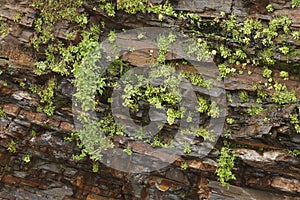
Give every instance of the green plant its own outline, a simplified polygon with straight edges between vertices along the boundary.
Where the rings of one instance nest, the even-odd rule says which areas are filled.
[[[220,113],[220,110],[217,103],[214,101],[213,101],[210,106],[209,110],[207,114],[213,118],[218,118]]]
[[[200,86],[208,89],[211,89],[212,85],[212,80],[207,80],[203,78],[202,77],[201,75],[193,73],[187,72],[182,72],[184,73],[180,73],[186,78],[189,79],[192,84],[196,86]]]
[[[272,93],[271,98],[275,103],[281,104],[290,103],[296,101],[297,99],[295,91],[289,91],[286,86],[276,82],[274,85],[274,89],[276,90]]]
[[[185,160],[181,165],[181,167],[183,170],[187,170],[188,168],[188,164]]]
[[[30,158],[31,156],[28,154],[27,154],[23,157],[23,161],[27,163],[29,163],[31,161]]]
[[[138,40],[140,40],[144,38],[145,37],[145,33],[139,33],[137,37]]]
[[[250,101],[249,100],[248,93],[246,91],[242,91],[239,93],[239,97],[241,101],[245,103]]]
[[[36,131],[35,130],[31,130],[30,132],[30,136],[33,137],[37,136],[36,135]]]
[[[127,145],[127,146],[123,151],[129,155],[132,155],[133,152],[132,151],[130,144]]]
[[[191,149],[190,144],[186,143],[184,143],[184,153],[187,154],[191,153]]]
[[[273,12],[274,10],[273,6],[270,4],[269,3],[266,7],[267,11],[269,12]]]
[[[285,71],[280,71],[280,77],[284,79],[284,80],[288,80],[289,78],[289,73]]]
[[[299,115],[297,114],[290,114],[289,119],[290,117],[290,123],[293,124],[295,129],[297,133],[300,133],[300,128]]]
[[[300,0],[292,0],[292,8],[295,8],[300,6]]]
[[[43,112],[47,114],[49,116],[53,115],[55,108],[53,101],[55,90],[55,88],[56,84],[54,79],[50,79],[47,84],[47,85],[43,87],[33,86],[30,87],[30,90],[34,93],[38,94],[38,95],[40,98],[40,103],[44,104],[44,106],[38,106],[37,110],[39,111],[37,112]]]
[[[224,186],[230,187],[228,181],[231,180],[236,180],[236,179],[235,175],[231,171],[234,166],[234,162],[237,156],[237,154],[228,147],[222,147],[220,156],[217,160],[219,166],[216,171],[216,173],[219,178],[218,179],[221,183]]]
[[[2,35],[6,35],[9,31],[9,29],[4,23],[2,19],[2,17],[0,17],[0,37]]]
[[[285,55],[287,55],[290,51],[289,47],[285,46],[281,47],[278,49]]]
[[[13,140],[10,140],[10,142],[8,144],[7,150],[11,153],[16,153],[16,147],[17,143]]]
[[[119,10],[123,10],[128,13],[131,14],[136,14],[138,12],[145,12],[146,10],[147,5],[147,1],[145,0],[122,0],[117,2],[117,9]]]
[[[172,125],[174,122],[176,118],[182,118],[183,112],[184,111],[179,110],[175,110],[171,108],[170,107],[167,111],[167,118],[168,116],[167,120],[169,125]]]
[[[227,65],[223,63],[224,64],[220,64],[218,65],[219,73],[219,79],[222,78],[224,78],[231,73],[233,73],[237,70],[235,68],[231,68],[227,66]]]
[[[35,48],[41,50],[45,49],[45,59],[36,63],[36,74],[43,74],[51,72],[74,77],[73,83],[76,88],[75,97],[80,107],[78,119],[82,124],[82,128],[72,134],[72,138],[82,150],[81,154],[73,157],[75,159],[81,159],[87,155],[94,160],[102,160],[102,151],[113,147],[112,139],[117,135],[128,136],[112,117],[110,108],[104,108],[100,105],[104,102],[111,103],[115,100],[107,97],[107,92],[115,88],[120,77],[129,69],[135,67],[118,59],[100,76],[97,72],[103,68],[95,63],[101,58],[103,50],[98,44],[101,26],[109,32],[108,39],[112,45],[116,57],[118,52],[116,42],[117,34],[103,23],[93,25],[92,20],[87,23],[88,18],[81,8],[83,4],[83,0],[61,0],[60,4],[52,0],[37,0],[32,4],[35,9],[41,11],[39,17],[34,20],[34,24],[36,32],[32,43]],[[199,61],[214,54],[219,62],[219,79],[224,78],[238,70],[239,74],[248,71],[249,76],[253,74],[250,65],[259,66],[266,66],[262,75],[270,81],[264,86],[259,84],[256,89],[258,104],[262,103],[263,99],[270,97],[272,101],[280,104],[294,102],[296,93],[277,83],[273,85],[272,70],[278,53],[282,53],[287,57],[295,53],[296,46],[290,43],[288,47],[283,45],[291,38],[300,39],[299,32],[290,28],[291,20],[285,16],[275,17],[267,24],[254,17],[247,17],[239,22],[234,15],[229,16],[222,12],[222,17],[209,21],[200,17],[197,13],[185,12],[175,12],[167,0],[164,4],[152,4],[147,0],[122,0],[115,2],[100,0],[100,7],[110,16],[115,16],[115,7],[128,13],[135,14],[139,12],[156,14],[160,21],[164,20],[167,15],[180,20],[188,26],[187,37],[192,38],[182,50],[189,56],[196,56]],[[178,76],[174,76],[178,66],[172,66],[166,57],[171,45],[176,42],[176,36],[172,34],[159,35],[156,41],[159,53],[157,61],[164,64],[149,74],[152,79],[164,79],[163,85],[151,85],[147,77],[141,76],[133,77],[135,85],[127,79],[121,83],[125,86],[122,95],[124,102],[122,106],[129,108],[132,113],[138,112],[141,101],[162,110],[167,111],[168,122],[171,126],[176,119],[180,119],[183,115],[187,115],[187,122],[193,122],[193,116],[189,113],[184,113],[184,109],[177,109],[182,97],[180,93],[180,84],[183,77],[187,79],[194,85],[211,89],[212,80],[206,80],[200,74],[187,72],[182,70]],[[221,165],[218,172],[221,182],[224,183],[235,177],[229,172],[234,165],[232,160],[226,158],[226,154],[231,156],[235,153],[226,145],[225,150],[221,150],[220,163],[231,163]],[[213,117],[218,117],[221,111],[216,102],[210,102],[198,94],[198,112]],[[193,134],[206,140],[215,140],[212,132],[202,127],[197,128],[190,127],[181,134]],[[74,30],[65,35],[66,41],[56,37],[53,30],[56,25],[62,21],[71,24]],[[151,139],[143,141],[152,145],[167,148],[172,147],[172,140],[159,133]],[[92,119],[90,113],[102,110],[100,122]],[[133,139],[144,139],[143,129],[133,131],[135,135]],[[250,115],[258,114],[263,109],[254,107],[247,110]],[[245,92],[239,96],[244,103],[249,101],[249,95]],[[36,87],[36,92],[45,90],[48,95],[52,93],[45,88],[47,87]],[[43,104],[47,104],[55,98],[53,89],[53,97],[46,97]],[[186,142],[184,152],[188,154],[191,150],[190,144]],[[137,35],[138,40],[147,39],[144,32]],[[131,146],[127,145],[123,151],[132,154]],[[235,123],[233,119],[227,117],[226,122],[230,124]],[[184,161],[182,168],[187,170],[188,164]],[[280,76],[284,79],[289,78],[282,72]],[[154,50],[150,49],[149,55],[154,56]],[[225,136],[229,137],[230,131],[226,129]],[[271,5],[267,6],[268,11],[273,11]],[[208,43],[203,38],[208,38],[213,41]],[[285,72],[292,73],[288,67]],[[233,102],[232,98],[228,96],[229,102]],[[113,61],[115,57],[111,57],[109,61]],[[252,48],[253,43],[258,48]],[[132,48],[127,48],[132,52]],[[96,6],[92,9],[97,10]]]
[[[83,13],[79,13],[79,8],[82,6],[83,2],[82,0],[77,0],[73,1],[67,0],[62,0],[58,3],[57,1],[39,0],[33,2],[31,6],[35,9],[41,11],[41,14],[39,18],[35,19],[35,29],[38,35],[33,39],[32,43],[35,49],[38,49],[40,44],[45,44],[50,41],[54,41],[54,36],[53,31],[54,27],[58,22],[62,20],[66,20],[70,22],[74,22],[82,26],[87,25],[87,16]]]
[[[97,173],[99,171],[99,167],[97,163],[93,163],[92,168],[92,172]]]
[[[234,123],[234,119],[232,118],[226,118],[226,122],[229,124],[233,124]]]
[[[106,2],[105,5],[100,6],[100,8],[104,9],[108,15],[108,16],[113,17],[115,16],[115,7],[112,3],[108,2]]]
[[[176,41],[176,37],[173,33],[169,33],[169,35],[167,36],[163,34],[159,35],[158,39],[157,40],[157,45],[159,50],[159,54],[157,60],[160,63],[164,63],[166,58],[165,57],[166,52],[167,54],[169,47],[170,49],[170,45]]]
[[[169,142],[169,143],[165,141],[161,141],[163,140],[157,136],[154,136],[152,140],[153,140],[150,144],[152,145],[150,146],[159,147],[170,148],[174,146]]]
[[[299,156],[300,154],[300,150],[296,149],[291,150],[289,149],[288,148],[287,152],[292,155],[295,156]]]
[[[269,82],[272,82],[272,76],[271,78],[272,72],[273,71],[267,68],[266,66],[263,70],[263,77],[268,79]]]
[[[200,113],[204,113],[208,111],[209,109],[209,105],[206,100],[202,97],[200,97],[202,96],[198,97],[198,106],[199,104],[198,110]]]
[[[197,128],[199,129],[192,129],[192,133],[196,134],[194,135],[198,137],[203,137],[204,140],[207,140],[212,142],[215,141],[215,137],[212,131],[210,131],[202,127]]]
[[[13,20],[14,22],[18,22],[22,17],[22,14],[21,13],[17,13],[14,17]]]
[[[5,117],[6,115],[6,114],[3,110],[1,106],[0,109],[0,117]]]
[[[253,115],[255,115],[260,113],[264,110],[263,109],[262,107],[252,107],[247,109],[247,113],[252,116]]]
[[[292,34],[293,39],[298,40],[300,39],[300,32],[298,31],[293,31]]]

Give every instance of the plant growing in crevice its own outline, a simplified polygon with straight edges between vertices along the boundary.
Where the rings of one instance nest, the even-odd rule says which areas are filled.
[[[247,92],[245,91],[241,91],[239,94],[239,99],[244,103],[249,102],[249,97]]]
[[[1,16],[0,19],[0,37],[2,35],[6,35],[9,31],[9,27],[8,29],[7,25],[5,25],[3,20]]]
[[[10,140],[10,142],[8,144],[7,150],[11,153],[16,153],[16,147],[17,143],[13,140]]]
[[[297,113],[293,114],[291,114],[289,115],[290,121],[290,122],[294,127],[297,133],[300,133],[300,129],[299,114]],[[298,106],[297,110],[299,111],[300,109]]]
[[[97,173],[99,171],[99,167],[97,163],[95,163],[97,162],[93,163],[92,168],[92,172]]]
[[[3,110],[1,106],[0,109],[0,117],[5,117],[6,115],[6,114]]]
[[[26,154],[23,158],[22,160],[26,163],[29,163],[31,161],[31,157],[30,154]]]
[[[247,109],[247,112],[250,116],[259,114],[260,113],[264,110],[263,109],[262,107],[251,107]]]
[[[189,167],[187,162],[185,160],[181,165],[181,169],[185,170],[189,169],[187,168]]]
[[[40,18],[35,19],[35,29],[38,35],[32,39],[32,43],[35,49],[39,48],[40,44],[46,44],[50,41],[55,41],[54,31],[54,27],[59,21],[64,20],[71,22],[74,22],[82,26],[86,25],[88,21],[86,15],[78,12],[79,8],[82,6],[83,2],[82,0],[77,0],[73,1],[67,0],[62,0],[58,2],[56,1],[38,0],[33,2],[31,6],[35,9],[41,12]]]
[[[235,175],[231,171],[234,166],[234,162],[237,156],[237,154],[226,145],[225,146],[221,148],[221,150],[219,158],[217,160],[219,166],[218,167],[216,171],[216,173],[218,177],[218,179],[223,186],[225,186],[229,187],[229,185],[228,181],[232,180],[236,180],[236,179]]]
[[[295,91],[291,90],[291,91],[288,90],[286,86],[276,82],[274,85],[274,87],[275,91],[271,94],[271,98],[273,102],[280,104],[291,103],[296,101],[297,99]]]
[[[123,151],[127,153],[128,155],[132,155],[133,152],[132,151],[130,144],[127,145],[127,146]]]
[[[38,106],[37,109],[38,112],[43,112],[49,116],[52,116],[54,112],[55,108],[54,101],[53,103],[54,97],[56,84],[55,79],[50,79],[49,81],[48,79],[47,85],[46,85],[42,87],[36,86],[31,86],[30,88],[31,92],[35,93],[36,94],[40,97],[40,103],[44,105],[42,105]]]
[[[300,0],[292,0],[292,8],[296,8],[300,6]]]

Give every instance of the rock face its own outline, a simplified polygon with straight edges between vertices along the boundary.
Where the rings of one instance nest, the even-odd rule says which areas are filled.
[[[30,87],[35,84],[44,85],[48,76],[38,76],[34,74],[35,62],[43,57],[42,53],[34,51],[30,42],[35,34],[34,27],[34,18],[39,14],[29,5],[33,2],[29,0],[0,1],[0,15],[9,29],[7,34],[0,35],[0,68],[2,72],[0,76],[0,103],[3,113],[0,122],[0,199],[15,199],[86,200],[139,199],[145,200],[156,199],[258,199],[300,199],[300,163],[299,156],[291,155],[290,149],[300,150],[300,137],[289,122],[289,115],[294,112],[297,104],[280,105],[269,103],[267,111],[252,116],[245,114],[247,109],[253,105],[254,97],[250,96],[250,101],[246,103],[239,100],[238,91],[253,91],[253,82],[259,82],[263,73],[262,67],[253,67],[252,76],[244,75],[225,79],[225,89],[232,99],[228,104],[227,115],[234,119],[234,123],[228,124],[224,127],[233,130],[228,139],[236,146],[232,147],[238,156],[233,172],[237,179],[230,182],[233,186],[228,190],[217,182],[215,171],[218,167],[217,160],[224,136],[220,137],[216,146],[207,157],[201,159],[196,156],[188,156],[178,157],[175,162],[162,169],[150,173],[132,174],[118,171],[110,168],[100,163],[98,172],[92,172],[93,162],[87,158],[80,161],[73,160],[71,155],[78,155],[80,151],[75,142],[65,140],[75,128],[72,109],[71,95],[74,89],[70,77],[55,75],[58,81],[55,91],[56,112],[51,117],[37,111],[39,96],[31,92]],[[264,20],[268,20],[273,16],[280,14],[287,14],[293,21],[293,28],[300,27],[300,8],[291,9],[291,2],[287,0],[275,1],[251,1],[237,0],[227,1],[181,0],[171,3],[175,10],[198,12],[203,17],[221,17],[219,12],[223,11],[227,14],[234,13],[238,16],[256,16]],[[127,28],[135,28],[145,26],[172,26],[173,21],[162,22],[147,15],[139,14],[135,17],[119,14],[120,19],[112,19],[109,23],[110,27]],[[133,64],[140,65],[148,59],[143,52],[138,52],[122,58]],[[285,83],[287,87],[295,89],[299,98],[300,84],[298,78],[291,76]],[[90,20],[95,20],[103,17],[103,13],[96,11],[88,4],[83,7],[90,15]],[[132,145],[135,154],[147,154],[151,150],[133,140]],[[56,37],[63,38],[64,34],[70,27],[66,24],[56,28]],[[276,10],[269,14],[265,8],[269,3]],[[274,70],[274,79],[279,76],[280,70]],[[186,170],[180,168],[185,162]],[[149,1],[155,4],[161,1]]]

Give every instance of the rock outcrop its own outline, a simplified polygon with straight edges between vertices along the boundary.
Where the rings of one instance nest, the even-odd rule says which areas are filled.
[[[42,51],[34,51],[30,40],[35,36],[34,20],[40,13],[31,7],[32,0],[0,0],[1,21],[7,33],[0,35],[0,104],[3,112],[0,119],[0,199],[22,199],[77,200],[148,199],[277,199],[300,199],[300,161],[299,157],[300,145],[300,136],[290,122],[290,114],[295,113],[298,103],[276,104],[270,101],[263,105],[267,110],[255,115],[248,115],[246,110],[256,104],[253,83],[263,82],[263,68],[259,66],[251,67],[251,76],[246,73],[224,79],[224,88],[231,97],[225,116],[234,119],[234,123],[226,124],[224,129],[231,129],[231,134],[226,138],[222,135],[209,155],[204,158],[188,155],[177,158],[175,162],[166,167],[153,172],[138,174],[122,172],[110,168],[98,162],[99,168],[97,172],[92,171],[93,162],[86,157],[78,162],[71,157],[80,153],[75,141],[65,140],[75,128],[72,106],[72,96],[74,89],[72,82],[73,77],[61,76],[55,73],[39,76],[34,73],[36,62],[44,58]],[[274,15],[287,14],[292,20],[292,26],[296,31],[300,26],[300,7],[291,9],[291,2],[287,0],[254,1],[236,0],[227,1],[181,0],[170,2],[176,11],[192,11],[207,19],[222,18],[219,12],[234,13],[238,17],[255,16],[264,21],[269,21]],[[178,27],[187,28],[187,24],[179,25],[177,20],[168,17],[162,22],[150,15],[139,13],[134,16],[118,11],[115,18],[109,18],[103,10],[93,9],[92,3],[85,3],[81,11],[89,13],[89,21],[104,20],[109,27],[120,30],[148,26]],[[237,158],[233,169],[236,179],[231,181],[229,190],[216,181],[218,178],[215,172],[218,167],[217,159],[224,139],[232,144],[231,148],[236,152]],[[34,85],[45,85],[51,75],[57,79],[55,95],[56,110],[52,116],[36,111],[40,101],[40,96],[31,92],[30,87]],[[273,70],[273,79],[279,80],[289,88],[295,90],[297,98],[300,98],[299,74],[291,74],[288,80],[282,80],[280,74],[280,66]],[[142,52],[122,58],[131,64],[142,65],[148,58]],[[65,33],[72,29],[72,24],[65,23],[55,26],[55,37],[65,40]],[[145,154],[151,151],[137,141],[132,141],[131,145],[134,153]],[[240,102],[239,91],[246,91],[250,93],[248,102]],[[275,12],[269,13],[265,8],[271,3]],[[153,4],[162,3],[162,1],[148,1]],[[182,169],[182,164],[186,164],[186,170]]]

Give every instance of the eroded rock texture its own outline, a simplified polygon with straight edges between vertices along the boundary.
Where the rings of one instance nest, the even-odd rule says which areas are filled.
[[[69,78],[55,75],[58,81],[55,100],[57,108],[53,116],[49,117],[36,111],[40,98],[30,92],[29,87],[34,84],[44,85],[48,77],[36,76],[33,72],[35,62],[42,56],[33,50],[30,41],[34,34],[33,22],[35,17],[38,13],[30,7],[31,0],[0,0],[0,15],[9,27],[9,33],[4,35],[0,36],[0,67],[2,71],[0,83],[0,104],[6,116],[0,118],[0,199],[26,199],[71,200],[80,199],[94,200],[129,199],[232,199],[298,199],[300,194],[300,163],[299,156],[294,156],[288,153],[287,149],[300,149],[300,135],[296,133],[289,121],[289,114],[293,112],[297,105],[276,105],[271,103],[263,106],[269,107],[268,111],[251,117],[244,112],[253,105],[254,99],[250,96],[250,103],[240,103],[237,91],[243,90],[252,92],[252,82],[260,82],[262,69],[258,67],[254,69],[252,77],[246,74],[225,80],[225,90],[232,96],[232,100],[228,105],[227,115],[235,120],[233,124],[228,125],[233,131],[229,139],[237,146],[233,149],[239,154],[234,170],[237,180],[230,182],[233,186],[228,190],[216,182],[215,170],[218,166],[216,161],[223,138],[221,137],[216,147],[207,157],[200,159],[193,157],[178,158],[174,163],[165,168],[155,172],[140,174],[129,174],[117,171],[100,164],[98,173],[92,172],[92,162],[86,158],[81,161],[74,161],[71,156],[80,152],[75,143],[64,140],[74,128],[71,95],[74,89]],[[240,16],[255,15],[262,19],[267,20],[273,15],[281,13],[286,14],[292,18],[294,27],[300,27],[300,9],[290,9],[292,3],[288,0],[272,1],[251,1],[237,0],[227,1],[181,0],[171,2],[176,10],[186,10],[196,12],[205,17],[211,17],[220,16],[220,12],[234,13]],[[117,13],[117,17],[109,21],[109,26],[114,27],[135,28],[145,26],[160,26],[162,23],[146,15],[139,14],[135,17]],[[90,13],[90,21],[105,18],[104,13],[93,11],[87,3],[84,8]],[[284,82],[291,88],[295,88],[299,97],[300,86],[297,75]],[[69,24],[63,24],[55,28],[57,36],[63,38],[63,33],[69,29]],[[143,56],[133,55],[127,60],[133,63],[143,62]],[[140,153],[147,152],[143,147],[132,142],[133,150]],[[16,153],[7,152],[11,141],[15,142]],[[276,9],[274,13],[268,13],[265,8],[270,3]],[[162,24],[167,27],[177,23],[172,19],[168,19]],[[188,164],[187,170],[182,170],[181,166],[184,161]],[[30,154],[30,162],[26,163],[23,158]],[[279,76],[279,71],[275,71],[275,76]],[[264,122],[266,115],[270,120]],[[20,19],[16,20],[18,14]]]

